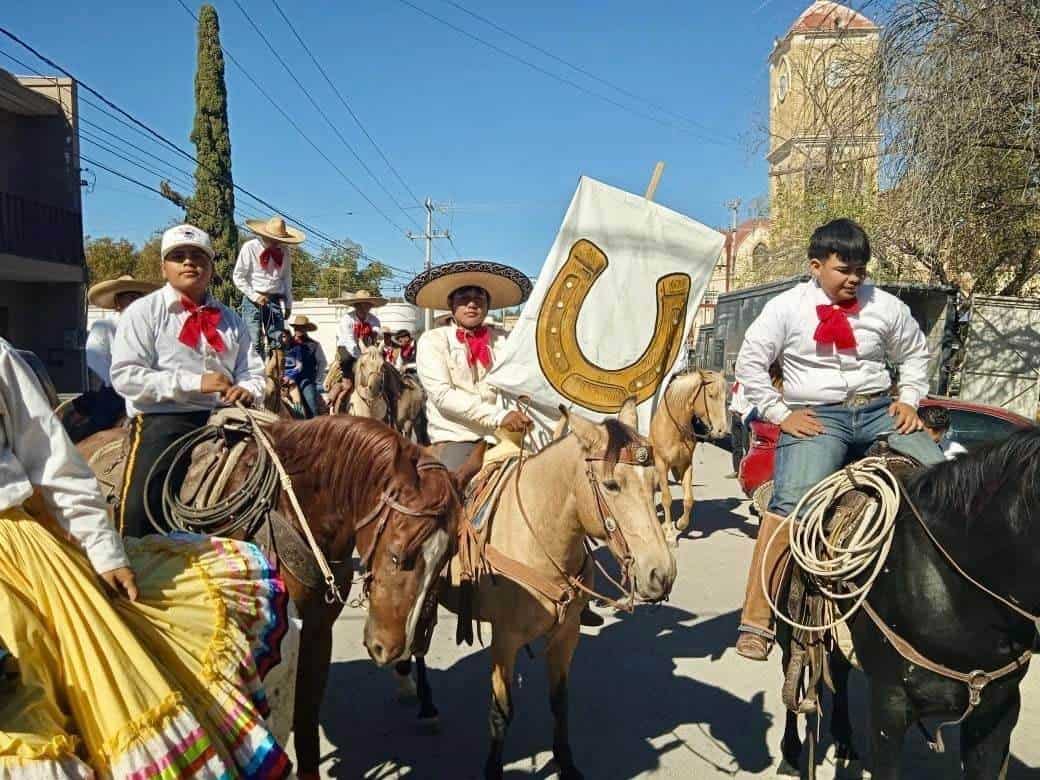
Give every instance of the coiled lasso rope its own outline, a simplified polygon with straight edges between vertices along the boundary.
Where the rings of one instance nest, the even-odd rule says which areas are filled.
[[[824,625],[815,626],[804,625],[784,615],[773,600],[764,563],[760,573],[766,598],[775,615],[794,628],[809,631],[826,631],[849,620],[862,605],[885,564],[891,545],[900,503],[900,488],[896,477],[887,467],[885,459],[873,457],[855,463],[823,480],[807,492],[790,515],[786,523],[779,526],[768,540],[763,561],[768,560],[768,551],[782,531],[788,532],[792,558],[802,568],[822,594],[834,601],[854,601],[852,606]],[[851,536],[844,542],[829,537],[825,527],[829,511],[846,493],[865,488],[871,496],[852,528]],[[845,525],[830,532],[835,537],[851,526]],[[859,585],[854,581],[867,571],[869,576]]]

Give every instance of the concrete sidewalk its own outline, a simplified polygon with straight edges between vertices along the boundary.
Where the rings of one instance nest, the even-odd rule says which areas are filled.
[[[734,479],[728,479],[729,453],[703,444],[696,451],[694,530],[679,544],[679,578],[669,603],[659,607],[640,607],[634,615],[609,616],[605,627],[585,635],[576,653],[571,684],[571,740],[576,762],[588,778],[728,778],[773,777],[784,721],[779,660],[756,664],[739,658],[732,649],[748,564],[757,527]],[[392,675],[371,665],[361,644],[362,611],[348,608],[336,626],[334,662],[323,710],[323,776],[338,778],[479,778],[487,749],[487,715],[490,696],[489,663],[487,651],[456,648],[454,616],[442,612],[428,660],[442,727],[438,735],[423,734],[415,725],[414,708],[397,704]],[[552,727],[543,662],[521,655],[514,692],[515,716],[506,747],[507,777],[555,778],[550,752]],[[1040,683],[1032,672],[1024,682],[1022,715],[1014,735],[1009,778],[1040,778]],[[956,733],[947,733],[948,754],[931,755],[917,729],[912,729],[905,745],[905,778],[935,780],[960,776]],[[853,719],[858,750],[868,756],[865,677],[855,672],[852,679]]]

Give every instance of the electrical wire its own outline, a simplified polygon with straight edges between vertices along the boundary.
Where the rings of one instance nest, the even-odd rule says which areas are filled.
[[[566,77],[562,76],[481,37],[417,5],[409,0],[398,0],[398,2],[480,44],[500,54],[518,62],[542,74],[591,96],[644,119],[675,129],[714,144],[725,145],[724,142],[695,131],[669,120],[643,112],[601,93],[592,90]]]
[[[732,141],[725,139],[709,126],[671,110],[633,92],[557,55],[550,51],[516,34],[488,18],[469,9],[454,0],[442,0],[447,4],[549,58],[588,78],[608,87],[629,98],[640,102],[656,110],[710,134],[723,143],[732,143]]]
[[[404,215],[408,219],[415,219],[408,214],[390,191],[379,179],[331,119],[313,96],[310,91],[300,80],[269,39],[263,32],[239,0],[233,0],[234,4],[240,11],[253,29],[263,41],[277,61],[301,90],[318,113],[325,121],[344,146],[354,157],[362,167]],[[352,185],[370,205],[375,205],[354,181],[349,180]],[[384,218],[390,219],[384,214]]]
[[[312,51],[305,42],[290,19],[284,12],[277,0],[271,0],[282,19],[298,41],[328,85],[365,136],[376,150],[386,165],[412,199],[418,204],[418,208],[422,207],[421,200],[414,192],[366,128],[359,117],[344,97],[326,71],[321,65]]]

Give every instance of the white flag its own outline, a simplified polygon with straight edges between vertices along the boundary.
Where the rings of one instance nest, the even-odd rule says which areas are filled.
[[[627,396],[637,396],[640,432],[647,433],[652,412],[685,347],[685,343],[725,239],[721,233],[663,206],[583,176],[533,291],[486,381],[500,390],[511,407],[522,396],[530,397],[538,441],[544,442],[561,404],[598,420],[616,413]]]

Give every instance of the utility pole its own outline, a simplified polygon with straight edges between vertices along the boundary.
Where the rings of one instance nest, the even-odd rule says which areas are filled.
[[[425,230],[423,234],[414,234],[410,230],[407,234],[408,238],[415,240],[421,239],[425,241],[425,270],[429,271],[432,266],[432,248],[434,239],[450,239],[450,231],[433,231],[433,213],[436,206],[429,196],[423,203],[427,213]],[[433,314],[433,309],[426,309],[424,313],[424,330],[428,331],[432,328]]]
[[[735,261],[735,242],[738,219],[738,213],[742,203],[741,198],[735,198],[728,201],[723,205],[731,212],[731,217],[730,236],[728,244],[728,249],[726,257],[725,282],[725,289],[728,293],[731,288],[731,281],[732,271]]]

